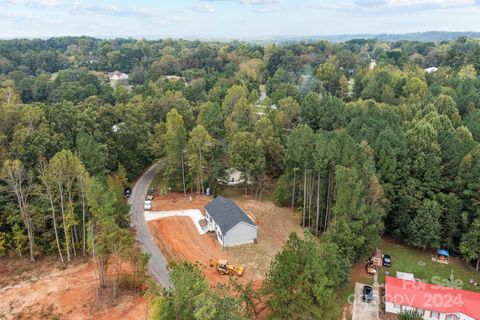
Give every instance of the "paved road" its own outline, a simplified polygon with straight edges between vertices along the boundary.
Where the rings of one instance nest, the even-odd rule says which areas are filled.
[[[131,224],[136,230],[136,235],[137,239],[142,245],[144,250],[151,255],[148,267],[150,273],[162,287],[171,287],[167,267],[167,260],[155,243],[151,235],[146,222],[143,208],[144,200],[151,182],[161,167],[160,163],[156,163],[146,170],[137,181],[132,190],[132,194],[129,201],[131,205],[130,214]]]
[[[353,308],[352,315],[352,320],[378,320],[379,318],[378,314],[379,308],[379,292],[378,287],[372,286],[374,289],[373,297],[373,301],[369,303],[363,302],[363,290],[364,284],[359,283],[357,282],[355,286],[355,295]]]

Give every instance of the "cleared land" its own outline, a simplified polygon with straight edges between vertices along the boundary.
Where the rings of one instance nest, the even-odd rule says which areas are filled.
[[[228,281],[228,277],[218,275],[216,271],[207,266],[210,258],[217,259],[223,258],[228,259],[230,263],[245,265],[245,275],[239,279],[243,282],[251,281],[258,287],[263,279],[273,257],[280,250],[291,232],[303,233],[297,219],[287,208],[279,208],[270,202],[262,202],[245,199],[240,197],[235,199],[236,203],[244,210],[249,210],[254,216],[259,227],[258,234],[258,243],[254,244],[222,249],[212,232],[203,236],[199,234],[190,218],[186,217],[170,217],[148,222],[155,240],[165,254],[171,259],[179,261],[185,260],[193,263],[198,262],[205,266],[204,272],[211,284]],[[192,202],[185,202],[183,194],[180,195],[180,202],[177,197],[172,196],[175,202],[169,204],[168,199],[172,194],[167,197],[157,196],[154,206],[154,210],[183,209],[203,209],[203,206],[212,199],[208,197],[202,197],[194,198]]]
[[[189,195],[185,196],[181,193],[176,193],[172,192],[165,196],[160,194],[156,194],[154,199],[152,211],[182,210],[189,209],[196,209],[203,210],[206,204],[213,200],[213,197],[209,196],[205,196],[195,195],[191,196],[191,202]]]
[[[0,262],[0,312],[0,319],[93,319],[98,320],[121,319],[126,320],[145,319],[147,310],[147,303],[145,299],[128,292],[121,291],[118,299],[111,299],[107,288],[106,293],[101,295],[99,301],[95,303],[95,289],[97,284],[92,263],[79,259],[60,269],[58,263],[46,260],[37,262],[33,265],[26,261],[18,260],[11,261],[4,260]]]

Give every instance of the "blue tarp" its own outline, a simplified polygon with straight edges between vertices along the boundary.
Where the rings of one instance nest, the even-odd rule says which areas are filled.
[[[437,255],[442,255],[448,257],[449,255],[449,251],[445,249],[441,249],[437,250]]]

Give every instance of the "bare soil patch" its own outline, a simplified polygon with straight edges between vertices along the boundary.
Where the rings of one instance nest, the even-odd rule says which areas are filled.
[[[299,224],[299,220],[288,209],[276,207],[272,202],[263,202],[237,197],[236,202],[243,210],[251,212],[259,227],[258,236],[258,243],[254,244],[222,249],[213,233],[199,235],[192,221],[187,217],[170,217],[149,222],[149,226],[156,242],[164,253],[171,259],[178,261],[188,261],[192,263],[198,262],[205,267],[204,272],[209,282],[213,285],[219,282],[227,282],[229,277],[218,275],[213,268],[208,267],[209,259],[228,259],[229,263],[245,265],[245,274],[239,278],[240,282],[245,283],[252,280],[255,287],[259,287],[263,280],[273,258],[277,252],[281,250],[290,233],[294,231],[301,234],[302,230]],[[211,201],[211,197],[198,196],[191,202],[185,202],[182,193],[179,202],[178,195],[169,201],[171,194],[166,197],[158,196],[156,200],[159,206],[155,210],[201,209],[204,213],[204,205]]]
[[[222,251],[222,250],[213,234],[200,235],[189,217],[169,217],[149,222],[149,227],[156,242],[169,259],[176,261],[187,261],[193,263],[199,263],[204,272],[206,277],[211,284],[228,281],[228,277],[219,275],[214,269],[209,267],[209,259],[226,259],[233,264],[238,263],[238,261]]]
[[[121,319],[146,319],[147,303],[145,299],[125,290],[121,291],[117,299],[111,299],[111,288],[107,288],[100,293],[98,302],[95,301],[97,282],[95,278],[93,264],[89,261],[79,259],[63,267],[56,262],[47,259],[33,264],[21,260],[0,262],[0,282],[2,286],[0,290],[0,319],[93,319],[98,320]]]
[[[165,196],[161,194],[156,194],[153,203],[153,207],[152,211],[182,210],[189,209],[198,209],[203,210],[206,204],[207,204],[214,199],[210,196],[198,195],[193,195],[187,194],[187,197],[182,193],[170,192]]]

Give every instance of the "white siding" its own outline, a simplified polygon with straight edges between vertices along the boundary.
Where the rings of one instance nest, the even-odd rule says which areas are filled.
[[[227,247],[239,245],[246,244],[254,243],[257,238],[257,231],[258,227],[242,222],[239,223],[234,227],[227,232],[224,236],[223,233],[219,226],[215,223],[214,219],[209,215],[208,211],[206,211],[206,219],[209,223],[213,225],[217,238],[219,242],[222,247]]]
[[[386,302],[385,305],[385,311],[389,313],[399,314],[402,310],[414,309],[414,308],[407,306],[401,305],[397,305],[391,302]],[[438,313],[438,317],[436,317],[432,318],[432,311],[430,310],[425,310],[423,314],[423,319],[428,320],[448,320],[448,316],[449,314],[442,313]],[[459,314],[455,314],[459,317],[460,320],[473,320],[475,319],[468,316],[460,313],[457,313]]]
[[[400,311],[399,305],[394,305],[394,303],[390,302],[386,302],[385,306],[386,310],[386,312],[391,313],[397,314],[400,313],[401,309]]]
[[[241,222],[228,231],[224,236],[223,243],[224,247],[246,244],[254,243],[257,238],[257,227],[243,222]]]

